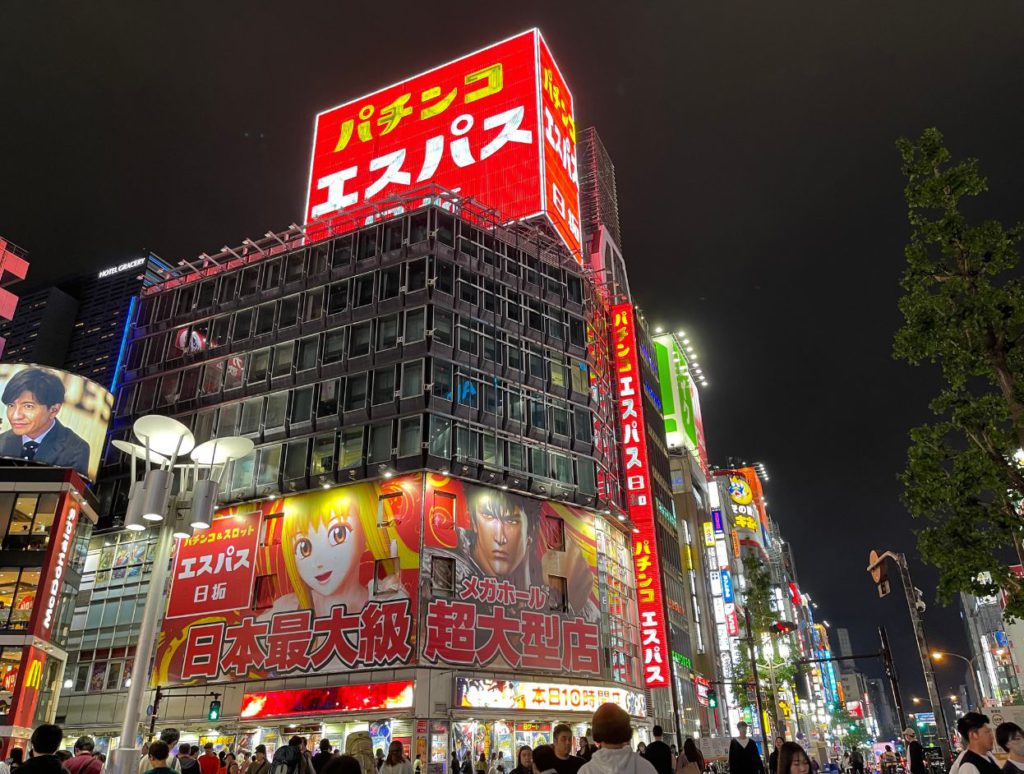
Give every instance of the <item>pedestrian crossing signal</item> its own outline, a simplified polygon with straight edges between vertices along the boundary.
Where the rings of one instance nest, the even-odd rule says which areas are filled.
[[[718,707],[718,703],[717,694],[715,690],[708,690],[708,706],[713,709]]]
[[[208,714],[208,720],[213,721],[219,720],[221,712],[221,704],[220,700],[212,700],[209,705]]]

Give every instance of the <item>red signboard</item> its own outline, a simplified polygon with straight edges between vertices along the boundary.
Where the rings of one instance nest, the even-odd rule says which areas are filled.
[[[46,653],[34,646],[29,646],[24,649],[20,664],[11,702],[11,725],[32,728],[35,724],[35,715],[41,691],[43,674],[47,658]]]
[[[259,536],[261,512],[257,511],[215,519],[209,528],[179,541],[176,552],[166,619],[194,616],[198,606],[208,615],[246,608],[250,604]]]
[[[305,215],[311,240],[327,235],[326,222],[318,226],[315,222],[431,183],[470,197],[497,211],[504,222],[546,215],[569,248],[579,257],[581,245],[572,98],[537,30],[529,31],[319,114],[316,120]],[[336,230],[360,226],[337,219],[330,228]],[[547,108],[552,120],[546,129],[541,112]]]
[[[243,694],[240,717],[245,720],[263,718],[332,713],[373,711],[412,707],[414,681],[395,681],[364,685],[349,685],[326,688],[270,691]]]
[[[33,608],[30,630],[37,636],[46,640],[51,638],[63,586],[64,579],[71,557],[75,533],[80,515],[80,509],[76,500],[64,492],[58,506],[59,517],[52,526],[42,578]]]
[[[666,666],[668,647],[652,497],[642,402],[642,388],[632,304],[620,304],[612,307],[612,344],[622,445],[623,466],[630,517],[634,524],[634,558],[645,685],[649,688],[669,687],[669,671]]]

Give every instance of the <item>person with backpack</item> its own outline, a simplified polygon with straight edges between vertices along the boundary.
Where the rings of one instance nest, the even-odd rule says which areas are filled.
[[[256,746],[247,774],[269,774],[271,765],[267,757],[266,745],[261,744]]]
[[[270,774],[314,774],[313,767],[308,755],[305,750],[305,738],[296,735],[291,738],[288,744],[278,748],[275,752],[271,766]]]
[[[166,728],[161,731],[159,740],[167,744],[169,750],[172,750],[179,741],[180,734],[177,728]],[[146,750],[139,763],[138,770],[138,774],[144,774],[154,767],[151,758]],[[180,772],[180,766],[175,755],[169,755],[165,764],[165,766],[175,772]]]
[[[74,743],[74,756],[64,763],[64,768],[71,774],[100,774],[103,765],[93,756],[94,742],[90,736],[82,736]]]

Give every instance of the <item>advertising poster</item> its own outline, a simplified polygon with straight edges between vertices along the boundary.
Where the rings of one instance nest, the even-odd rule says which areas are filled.
[[[549,714],[567,711],[592,713],[603,703],[615,703],[634,717],[647,717],[647,699],[644,693],[619,686],[590,686],[558,683],[540,683],[504,680],[491,680],[459,677],[456,684],[457,706],[464,708],[505,709],[528,710]]]
[[[327,237],[328,226],[314,221],[335,218],[329,227],[336,234],[364,224],[335,217],[349,210],[433,184],[472,198],[497,212],[503,223],[545,214],[573,253],[580,254],[579,198],[572,98],[537,30],[531,30],[317,114],[306,206],[309,239]],[[551,120],[540,115],[542,102]]]
[[[558,503],[533,499],[428,473],[424,547],[425,578],[429,580],[432,596],[424,612],[422,656],[428,663],[536,670],[568,671],[582,675],[601,675],[601,662],[595,540],[593,516],[582,509]]]
[[[417,474],[231,507],[220,514],[202,540],[179,541],[168,605],[169,616],[160,635],[153,684],[167,686],[196,682],[338,672],[410,663],[414,658],[422,478]]]
[[[28,460],[47,465],[70,468],[89,480],[95,480],[113,404],[113,395],[92,380],[57,369],[29,364],[4,364],[0,366],[0,396],[5,408],[0,435],[0,457]]]

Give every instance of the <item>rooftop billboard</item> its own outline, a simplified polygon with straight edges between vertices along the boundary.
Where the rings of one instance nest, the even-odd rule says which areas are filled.
[[[498,212],[503,222],[544,217],[578,259],[581,251],[581,238],[575,126],[572,96],[539,30],[533,29],[316,115],[305,217],[311,239],[326,235],[316,221],[432,183],[473,198]]]

